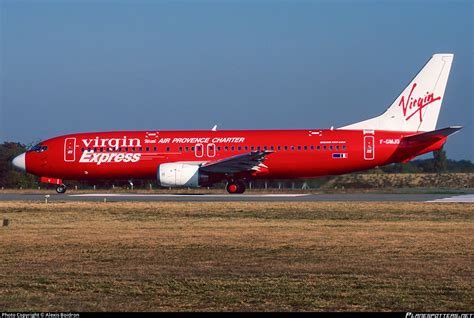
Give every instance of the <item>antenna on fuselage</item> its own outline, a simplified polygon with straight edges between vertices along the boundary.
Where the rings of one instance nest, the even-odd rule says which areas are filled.
[[[215,124],[211,130],[213,131],[217,131],[217,123],[216,126]]]

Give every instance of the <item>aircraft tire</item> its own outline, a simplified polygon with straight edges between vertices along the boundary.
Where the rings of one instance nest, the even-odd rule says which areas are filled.
[[[236,193],[240,194],[244,193],[246,189],[245,183],[240,181],[241,182],[237,182],[238,188],[238,192]]]
[[[66,185],[62,184],[63,185],[59,185],[56,187],[56,191],[58,194],[62,194],[65,193],[67,189]]]
[[[245,183],[241,182],[242,181],[238,181],[236,182],[229,182],[226,187],[227,192],[230,194],[240,194],[244,193],[246,188]]]

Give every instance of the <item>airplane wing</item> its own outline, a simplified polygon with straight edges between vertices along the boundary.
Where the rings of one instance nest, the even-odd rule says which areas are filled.
[[[215,161],[208,162],[202,165],[200,168],[201,171],[213,173],[234,173],[245,172],[258,171],[262,168],[267,168],[263,163],[266,159],[267,155],[272,153],[272,151],[256,151],[234,156]]]
[[[446,137],[457,132],[458,131],[464,127],[461,126],[451,126],[445,128],[427,132],[417,134],[409,136],[404,137],[403,140],[410,142],[425,142],[436,141]]]

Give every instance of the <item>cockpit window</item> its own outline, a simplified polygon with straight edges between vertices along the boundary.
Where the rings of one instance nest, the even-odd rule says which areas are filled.
[[[48,146],[40,145],[36,145],[34,146],[29,150],[32,151],[39,152],[43,152],[47,150],[48,148]]]

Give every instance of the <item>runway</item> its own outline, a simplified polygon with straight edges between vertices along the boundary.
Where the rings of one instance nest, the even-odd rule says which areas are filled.
[[[134,201],[150,202],[155,201],[160,202],[224,202],[247,201],[258,201],[281,202],[285,201],[300,202],[323,201],[355,201],[378,202],[396,201],[401,202],[427,202],[438,203],[453,202],[474,203],[474,193],[457,195],[449,194],[431,194],[421,193],[407,194],[403,193],[399,194],[379,194],[375,193],[343,194],[244,194],[240,195],[220,194],[127,194],[105,193],[89,193],[87,194],[53,194],[48,197],[49,201],[106,201],[111,202]],[[46,196],[42,194],[0,194],[0,201],[44,201]]]

